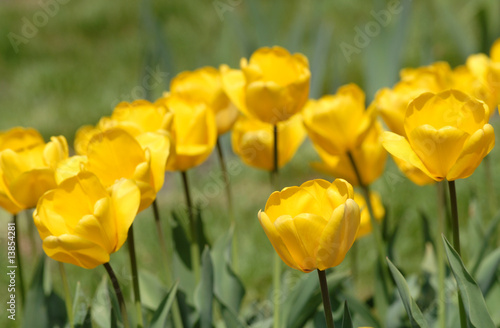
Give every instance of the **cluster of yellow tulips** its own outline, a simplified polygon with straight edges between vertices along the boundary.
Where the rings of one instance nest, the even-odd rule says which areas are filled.
[[[291,54],[282,47],[260,48],[248,59],[241,59],[240,69],[207,67],[181,73],[172,79],[169,91],[154,102],[143,100],[119,103],[109,117],[104,117],[94,126],[83,126],[77,132],[72,156],[64,136],[52,137],[47,144],[35,129],[15,127],[0,134],[0,206],[12,214],[34,207],[33,217],[47,255],[57,261],[91,269],[110,261],[110,254],[117,252],[125,242],[137,213],[149,207],[164,184],[165,171],[178,171],[183,173],[203,163],[215,149],[220,135],[230,131],[233,151],[248,165],[275,173],[290,161],[308,135],[321,160],[310,165],[317,170],[338,178],[332,182],[316,179],[272,193],[258,219],[279,257],[290,267],[305,272],[318,270],[323,288],[325,270],[340,264],[355,241],[373,231],[382,266],[386,257],[376,222],[384,217],[385,211],[379,195],[368,187],[384,173],[388,151],[402,172],[418,186],[444,180],[450,182],[470,176],[495,145],[494,129],[488,122],[500,101],[500,41],[496,41],[488,58],[486,54],[470,55],[465,65],[452,69],[443,61],[429,66],[402,70],[400,80],[394,87],[379,90],[372,103],[366,106],[364,92],[355,84],[343,85],[335,94],[309,100],[310,73],[308,60],[303,54]],[[324,303],[328,327],[334,326],[330,309]],[[362,194],[355,193],[352,186],[359,186]],[[389,131],[385,131],[378,117],[382,118]]]

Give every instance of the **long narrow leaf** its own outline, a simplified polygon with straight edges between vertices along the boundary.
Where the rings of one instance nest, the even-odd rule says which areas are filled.
[[[494,284],[498,271],[500,264],[500,247],[487,256],[482,262],[478,270],[477,276],[477,280],[483,294],[486,297],[489,292]]]
[[[157,328],[166,327],[167,318],[174,301],[176,297],[178,282],[176,282],[160,304],[158,308],[155,312],[150,326],[152,328]]]
[[[354,328],[349,310],[349,309],[347,301],[345,301],[344,306],[344,312],[342,324],[342,328]]]
[[[392,275],[396,283],[398,290],[407,313],[410,319],[411,326],[414,327],[427,328],[429,327],[421,311],[412,297],[408,286],[403,276],[390,260],[387,257],[387,261]]]
[[[488,312],[484,298],[479,287],[465,267],[460,257],[450,244],[446,238],[442,236],[449,263],[453,274],[457,282],[458,287],[461,293],[461,298],[464,305],[465,311],[468,318],[473,327],[482,328],[496,328]]]

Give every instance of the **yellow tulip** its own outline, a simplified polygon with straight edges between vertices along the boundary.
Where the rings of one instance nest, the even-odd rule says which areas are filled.
[[[169,130],[172,120],[172,116],[162,104],[154,104],[145,100],[136,100],[131,103],[123,102],[119,103],[115,108],[111,117],[102,117],[96,126],[86,125],[81,127],[77,132],[75,138],[74,146],[77,154],[82,155],[86,154],[88,145],[91,139],[96,135],[110,129],[119,128],[128,132],[131,136],[136,137],[144,133],[153,132],[163,133]]]
[[[221,66],[223,88],[231,100],[246,116],[252,117],[271,124],[286,120],[301,110],[307,101],[309,92],[310,76],[309,64],[307,58],[299,53],[291,54],[284,48],[275,46],[271,48],[263,47],[253,53],[249,60],[242,58],[240,62],[240,70],[232,70],[225,65]]]
[[[478,99],[483,101],[488,105],[490,112],[490,116],[493,115],[495,109],[500,100],[500,63],[496,63],[492,61],[484,54],[476,54],[468,57],[465,66],[459,66],[453,71],[454,75],[454,83],[453,88],[457,89]]]
[[[299,187],[289,187],[271,194],[266,204],[265,211],[259,211],[258,217],[261,224],[274,249],[288,266],[304,272],[309,272],[316,269],[323,270],[340,264],[355,240],[360,221],[360,210],[353,198],[354,194],[352,186],[346,180],[338,179],[331,183],[324,180],[319,179],[306,182]]]
[[[0,152],[6,149],[10,149],[16,152],[20,151],[24,149],[29,149],[44,144],[43,137],[36,130],[29,128],[16,127],[6,131],[0,132]],[[0,206],[12,214],[16,214],[23,209],[13,198],[9,190],[5,184],[3,176],[3,172],[0,165]]]
[[[500,38],[498,38],[494,43],[491,48],[490,51],[490,57],[493,62],[495,62],[500,63]]]
[[[274,169],[274,144],[273,125],[254,119],[241,116],[236,123],[231,134],[233,151],[241,158],[243,162],[250,166],[270,171]],[[278,166],[281,168],[290,161],[303,141],[306,134],[303,126],[301,114],[297,114],[288,120],[277,123],[278,131]]]
[[[104,186],[108,187],[114,184],[118,180],[123,178],[130,179],[136,182],[141,192],[141,200],[139,211],[141,211],[149,206],[154,200],[164,181],[164,171],[166,159],[169,153],[170,144],[169,140],[166,136],[159,133],[150,133],[142,134],[138,138],[134,138],[122,129],[111,129],[93,137],[89,144],[87,155],[87,162],[84,166],[84,169],[93,173],[100,179]],[[142,138],[147,139],[142,145],[141,143]]]
[[[17,128],[9,133],[2,135],[3,143],[13,148],[6,148],[0,152],[0,170],[2,177],[2,182],[0,185],[0,190],[4,190],[16,207],[9,207],[10,211],[17,212],[19,208],[24,209],[35,207],[37,202],[41,195],[47,191],[56,187],[55,175],[55,169],[58,163],[68,157],[68,148],[66,140],[63,136],[51,137],[51,141],[45,144],[40,135],[35,131],[31,129],[25,129]],[[25,141],[27,146],[21,146]]]
[[[93,174],[89,172],[81,172],[74,176],[65,180],[55,189],[51,190],[42,196],[33,215],[35,224],[43,243],[43,248],[46,254],[55,260],[76,265],[87,269],[91,269],[110,261],[110,255],[118,250],[126,240],[128,231],[136,215],[140,201],[140,192],[134,181],[123,179],[118,180],[108,188],[102,185],[100,180]]]
[[[304,109],[303,113],[304,123],[309,136],[315,145],[332,155],[343,155],[359,147],[375,120],[375,116],[373,111],[365,111],[365,96],[362,90],[354,84],[351,84],[340,87],[335,95],[327,95],[316,101],[311,99]]]
[[[489,118],[489,109],[484,103],[457,90],[449,90],[437,94],[425,93],[414,99],[407,108],[404,124],[406,137],[390,132],[383,133],[383,145],[389,153],[410,165],[417,168],[436,181],[446,180],[451,181],[470,176],[483,159],[491,150],[495,144],[493,127],[487,123]]]
[[[380,138],[382,131],[382,127],[379,122],[375,122],[374,126],[370,129],[366,137],[358,148],[350,151],[357,166],[363,185],[368,185],[380,177],[384,170],[387,156],[387,153],[381,144]],[[313,168],[330,175],[350,181],[354,185],[360,185],[353,167],[347,154],[337,155],[331,155],[315,144],[315,148],[322,159],[322,163],[312,163]]]
[[[158,99],[157,104],[164,104],[173,115],[173,120],[170,131],[173,143],[172,152],[167,161],[166,170],[171,171],[185,171],[201,164],[207,159],[214,149],[217,139],[217,128],[213,112],[209,109],[205,103],[171,94],[166,97]]]
[[[206,66],[194,71],[185,71],[173,78],[170,84],[170,93],[180,95],[184,98],[188,98],[205,103],[214,113],[217,125],[218,135],[222,135],[230,130],[238,117],[238,110],[229,99],[222,88],[221,75],[220,71],[215,68]]]
[[[401,79],[392,89],[386,88],[379,90],[369,108],[381,116],[387,126],[392,132],[405,136],[405,133],[403,125],[406,109],[410,101],[421,94],[427,92],[439,92],[449,88],[451,81],[451,69],[447,63],[443,62],[438,62],[428,66],[420,67],[415,69],[411,68],[402,69],[400,73]]]
[[[359,228],[356,239],[362,238],[372,232],[372,228],[369,211],[364,197],[360,193],[355,193],[353,198],[360,208],[360,221]],[[370,192],[370,199],[373,209],[374,215],[376,220],[380,221],[384,218],[385,214],[385,210],[381,201],[379,194],[375,192]]]

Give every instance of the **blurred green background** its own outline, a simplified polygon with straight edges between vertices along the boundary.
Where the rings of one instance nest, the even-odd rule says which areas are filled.
[[[248,57],[257,47],[279,45],[293,52],[303,52],[309,59],[312,73],[311,98],[334,92],[340,85],[355,81],[365,90],[369,102],[380,87],[394,85],[401,67],[426,65],[438,60],[446,60],[453,66],[463,64],[469,54],[488,51],[494,40],[500,36],[500,0],[353,1],[349,0],[326,1],[254,0],[153,1],[41,0],[1,0],[0,8],[0,131],[19,125],[37,128],[47,140],[51,135],[64,135],[71,145],[77,128],[85,124],[95,124],[101,116],[109,116],[117,102],[140,98],[155,99],[168,89],[170,79],[180,72],[207,65],[218,66],[224,63],[237,68],[241,57]],[[257,210],[264,207],[271,190],[268,186],[268,173],[245,167],[233,154],[230,159],[239,165],[239,173],[231,177],[239,230],[245,232],[239,238],[240,257],[239,272],[247,289],[247,303],[266,298],[271,279],[270,270],[273,251],[256,219]],[[400,224],[396,262],[408,272],[418,272],[424,252],[422,223],[419,212],[425,212],[431,217],[435,216],[434,186],[419,188],[406,180],[389,161],[388,172],[374,186],[383,196],[392,226]],[[476,217],[475,225],[484,220],[480,209],[485,209],[483,168],[479,167],[473,178],[458,184],[459,198],[467,200],[461,203],[462,221],[468,216]],[[137,219],[136,239],[142,249],[140,264],[152,272],[160,270],[156,253],[149,251],[158,247],[151,211],[146,209]],[[309,162],[318,158],[307,141],[281,173],[281,185],[297,185],[308,179],[324,176],[310,170]],[[220,195],[209,199],[210,203],[204,210],[205,229],[210,240],[214,241],[229,226],[222,189]],[[179,176],[168,173],[164,190],[158,196],[163,219],[170,216],[170,211],[183,201]],[[219,182],[217,159],[213,155],[209,161],[190,173],[194,193],[203,198],[207,184]],[[99,282],[104,270],[89,271],[68,265],[71,286],[80,280],[94,288]],[[360,270],[368,276],[360,295],[371,293],[370,272],[375,255],[368,236],[361,244],[361,252],[368,259]],[[27,240],[21,246],[27,258],[25,276],[28,281],[35,264],[34,251]],[[124,277],[128,275],[128,262],[125,250],[111,257]],[[230,140],[228,134],[222,139],[226,153],[230,153]],[[29,224],[21,220],[20,232],[29,235]],[[468,254],[466,238],[463,246],[465,258],[474,252],[473,244]],[[346,56],[346,45],[357,50]],[[496,163],[499,157],[495,151],[491,156]],[[2,225],[0,239],[7,235]],[[9,216],[2,212],[0,216],[7,221]],[[33,236],[41,249],[36,231]],[[493,124],[498,127],[496,115]]]

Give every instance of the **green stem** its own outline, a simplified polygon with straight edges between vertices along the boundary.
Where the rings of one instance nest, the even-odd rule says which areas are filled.
[[[351,152],[346,152],[352,166],[354,172],[361,188],[369,213],[370,221],[372,227],[372,231],[374,238],[377,250],[379,263],[382,277],[383,278],[381,282],[382,284],[385,298],[388,302],[390,299],[390,295],[388,283],[390,280],[385,260],[386,255],[384,249],[382,236],[380,227],[378,222],[376,221],[370,196],[370,190],[368,185],[364,184],[359,170],[353,156]]]
[[[487,217],[491,218],[494,216],[496,209],[495,210],[496,200],[496,196],[495,189],[493,183],[493,178],[491,161],[490,156],[486,156],[483,160],[485,169],[486,189],[488,196],[488,202],[489,216]]]
[[[199,281],[201,276],[200,263],[200,252],[198,242],[198,232],[196,218],[194,214],[191,195],[190,192],[187,174],[185,170],[181,172],[184,190],[188,212],[190,226],[191,238],[191,253],[192,265],[195,276],[197,282]]]
[[[230,221],[233,228],[232,249],[232,261],[233,269],[238,273],[239,262],[237,242],[236,232],[237,234],[236,225],[232,196],[229,176],[224,159],[224,155],[219,137],[216,144],[217,148],[217,152],[222,173],[224,181],[225,187],[226,196]]]
[[[455,249],[460,257],[461,257],[460,243],[459,228],[458,211],[455,181],[448,181],[449,190],[450,194],[450,202],[452,217],[453,244],[454,249]],[[468,324],[467,323],[464,306],[462,300],[460,291],[458,291],[458,299],[460,319],[461,327],[463,328],[467,328]]]
[[[24,307],[25,297],[26,296],[25,291],[24,281],[23,277],[22,264],[21,254],[19,244],[19,235],[20,237],[19,229],[17,225],[17,214],[13,214],[12,220],[13,222],[14,227],[16,228],[15,233],[15,253],[17,265],[18,273],[17,278],[18,276],[21,296],[21,306]]]
[[[133,227],[134,225],[132,224],[129,229],[128,233],[128,237],[127,239],[131,266],[133,286],[134,294],[135,304],[137,315],[137,327],[142,328],[144,325],[143,321],[140,291],[138,275],[137,262],[136,256],[134,236]]]
[[[435,246],[437,258],[438,282],[438,327],[442,328],[446,328],[446,307],[445,284],[445,262],[443,245],[441,241],[441,235],[445,234],[446,226],[446,215],[444,193],[442,181],[436,184],[437,188],[438,226],[436,230],[435,239]]]
[[[166,244],[161,224],[159,211],[158,206],[156,199],[155,199],[152,204],[154,214],[155,222],[158,233],[160,244],[161,251],[163,256],[164,260],[162,261],[164,265],[165,275],[167,282],[167,286],[171,287],[173,279],[173,262],[172,258],[167,250]],[[178,303],[177,298],[173,302],[172,310],[174,325],[177,328],[183,328],[182,320]]]
[[[274,294],[273,292],[274,311],[273,318],[274,316],[273,328],[280,328],[281,326],[280,317],[281,299],[281,260],[278,254],[276,253],[274,254],[273,279],[273,286]],[[271,182],[273,190],[278,190],[278,172],[279,168],[278,147],[278,127],[276,123],[273,127],[273,169],[271,173]]]
[[[116,276],[114,272],[109,263],[109,262],[103,264],[109,276],[115,291],[116,296],[119,304],[123,322],[125,328],[129,328],[130,326],[128,316],[124,299],[123,294],[120,287]]]
[[[334,323],[328,289],[326,275],[325,271],[319,270],[320,269],[317,270],[319,279],[323,303],[326,322],[328,328],[334,328]]]
[[[358,267],[357,263],[358,255],[358,243],[355,241],[352,246],[350,251],[351,255],[351,265],[352,275],[353,279],[354,287],[356,287],[356,283],[358,275]]]
[[[61,278],[65,295],[65,301],[69,324],[70,328],[74,328],[73,308],[71,295],[66,273],[64,265],[62,262],[58,262]]]

